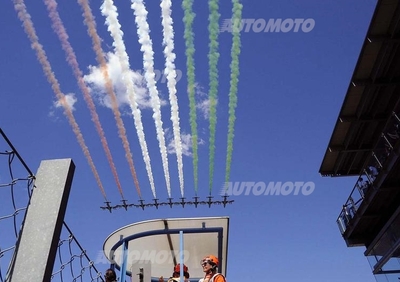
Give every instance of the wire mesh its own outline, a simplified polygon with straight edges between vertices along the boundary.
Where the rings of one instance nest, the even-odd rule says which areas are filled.
[[[0,127],[0,170],[0,197],[1,201],[0,208],[0,282],[6,282],[15,256],[19,238],[31,197],[34,192],[34,183],[35,177],[31,171]],[[98,271],[90,259],[65,222],[64,222],[58,245],[56,261],[53,266],[53,273],[50,280],[63,282],[70,281],[104,281],[102,273]]]
[[[101,272],[97,271],[92,260],[88,256],[85,250],[81,246],[67,225],[64,222],[64,224],[58,245],[57,256],[54,265],[52,277],[51,276],[52,281],[90,281],[104,281]]]
[[[26,211],[33,189],[34,176],[22,160],[17,152],[4,134],[0,128],[1,137],[0,140],[0,197],[1,201],[0,208],[0,282],[6,281],[7,273],[13,258],[21,226],[22,226]]]

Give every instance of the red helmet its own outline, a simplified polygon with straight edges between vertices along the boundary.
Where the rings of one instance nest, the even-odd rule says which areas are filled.
[[[180,271],[180,264],[178,263],[174,268],[174,272],[175,272],[179,273]],[[188,268],[184,263],[183,265],[183,270],[184,272],[188,272]]]
[[[217,257],[213,255],[210,255],[206,256],[204,259],[203,257],[202,263],[204,262],[208,262],[213,265],[217,266],[219,265],[219,261]]]

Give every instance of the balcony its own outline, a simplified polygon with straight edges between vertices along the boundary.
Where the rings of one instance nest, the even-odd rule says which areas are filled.
[[[400,163],[397,158],[400,154],[400,121],[398,112],[393,112],[386,124],[376,145],[370,154],[364,167],[349,196],[343,205],[337,220],[338,227],[348,246],[364,246],[368,247],[379,232],[398,207],[400,203]]]

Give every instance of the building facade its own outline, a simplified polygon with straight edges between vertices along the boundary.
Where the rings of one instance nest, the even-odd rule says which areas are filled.
[[[399,281],[400,275],[400,136],[400,2],[396,0],[379,0],[377,4],[341,109],[319,171],[322,176],[338,177],[343,176],[357,176],[356,181],[348,198],[344,200],[337,219],[339,229],[348,247],[363,246],[367,249],[364,253],[370,264],[377,281]]]

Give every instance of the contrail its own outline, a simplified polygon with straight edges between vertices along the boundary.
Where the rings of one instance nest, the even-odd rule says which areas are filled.
[[[172,3],[171,0],[162,0],[160,5],[162,13],[163,39],[165,62],[165,73],[167,77],[167,84],[169,91],[169,98],[171,106],[171,120],[173,124],[173,129],[175,149],[177,158],[179,180],[180,184],[181,196],[184,197],[184,180],[183,173],[182,150],[182,145],[180,133],[179,112],[178,102],[176,94],[177,93],[176,84],[176,73],[174,61],[176,57],[175,53],[173,52],[174,48],[174,38],[173,21],[171,15],[172,11],[171,10]]]
[[[229,116],[228,127],[227,148],[226,171],[225,179],[225,183],[229,183],[230,176],[232,157],[233,145],[235,117],[235,111],[237,103],[237,99],[239,70],[239,59],[241,42],[240,41],[240,29],[242,14],[242,5],[239,0],[232,0],[233,6],[232,13],[233,11],[233,16],[232,21],[233,27],[232,31],[233,37],[231,52],[232,61],[231,62],[231,77],[229,97]]]
[[[142,0],[132,0],[131,8],[134,10],[135,20],[137,27],[137,32],[141,46],[141,50],[143,53],[143,62],[145,74],[145,77],[151,100],[153,111],[153,118],[154,118],[157,136],[159,143],[167,189],[169,197],[171,198],[170,178],[169,173],[167,151],[162,123],[160,107],[160,101],[156,85],[154,69],[154,63],[152,43],[149,33],[149,26],[147,22],[147,11]]]
[[[183,0],[182,5],[184,12],[184,16],[183,20],[184,24],[184,34],[186,49],[185,53],[187,58],[186,64],[187,68],[188,90],[189,101],[190,109],[190,120],[192,139],[193,160],[194,178],[194,184],[195,194],[197,197],[198,185],[198,140],[196,114],[195,89],[195,73],[194,54],[195,50],[194,45],[194,36],[192,28],[195,15],[192,9],[193,4],[193,0]]]
[[[84,23],[88,26],[88,33],[92,40],[93,46],[93,50],[95,51],[97,60],[102,69],[103,75],[105,79],[105,85],[107,92],[111,98],[111,102],[112,108],[116,121],[120,138],[121,138],[125,152],[125,156],[128,162],[135,186],[140,198],[141,198],[141,193],[131,152],[129,142],[126,136],[126,131],[123,122],[121,118],[121,113],[119,112],[117,99],[113,89],[111,78],[109,76],[107,68],[107,64],[102,51],[100,38],[96,30],[96,24],[90,7],[87,0],[78,0],[78,2],[81,6],[83,11],[83,15],[85,19]]]
[[[109,148],[108,143],[106,138],[98,116],[96,110],[95,105],[92,99],[88,89],[83,79],[83,74],[79,67],[79,65],[74,51],[68,39],[69,37],[57,10],[57,2],[54,0],[44,0],[46,6],[49,12],[49,16],[52,21],[52,26],[59,39],[61,42],[62,47],[66,54],[66,58],[68,63],[71,67],[76,78],[81,91],[87,104],[91,114],[92,120],[94,123],[99,136],[108,161],[118,189],[120,193],[122,198],[124,198],[122,189],[115,165],[113,161],[112,155]]]
[[[135,95],[134,84],[131,76],[129,59],[123,39],[123,33],[121,29],[121,26],[118,20],[118,15],[117,8],[114,4],[113,0],[105,0],[101,7],[101,11],[104,16],[106,16],[106,24],[108,25],[108,29],[114,41],[115,54],[118,56],[122,72],[122,79],[126,87],[127,95],[129,100],[132,113],[134,118],[134,122],[137,132],[141,149],[147,172],[154,199],[156,197],[156,193],[149,154],[142,123],[141,112],[137,104]]]
[[[218,70],[217,68],[219,56],[218,49],[219,19],[220,15],[218,11],[219,7],[218,4],[218,0],[209,0],[209,8],[210,12],[209,19],[209,53],[208,57],[209,61],[209,90],[210,112],[210,121],[209,128],[210,132],[209,143],[209,187],[210,195],[212,189],[214,169],[215,146],[216,124],[217,120],[216,109],[217,100],[218,82]]]
[[[78,141],[95,177],[97,183],[107,203],[108,202],[105,192],[98,173],[91,156],[89,150],[86,145],[83,136],[71,110],[65,99],[65,95],[61,92],[59,83],[54,74],[45,52],[42,45],[39,43],[39,39],[36,33],[31,17],[27,11],[26,6],[23,0],[14,0],[14,7],[18,14],[18,16],[22,23],[23,23],[24,29],[29,38],[31,42],[31,47],[35,50],[37,58],[41,65],[42,65],[43,71],[55,94],[60,103],[64,108],[64,112],[76,136]]]

